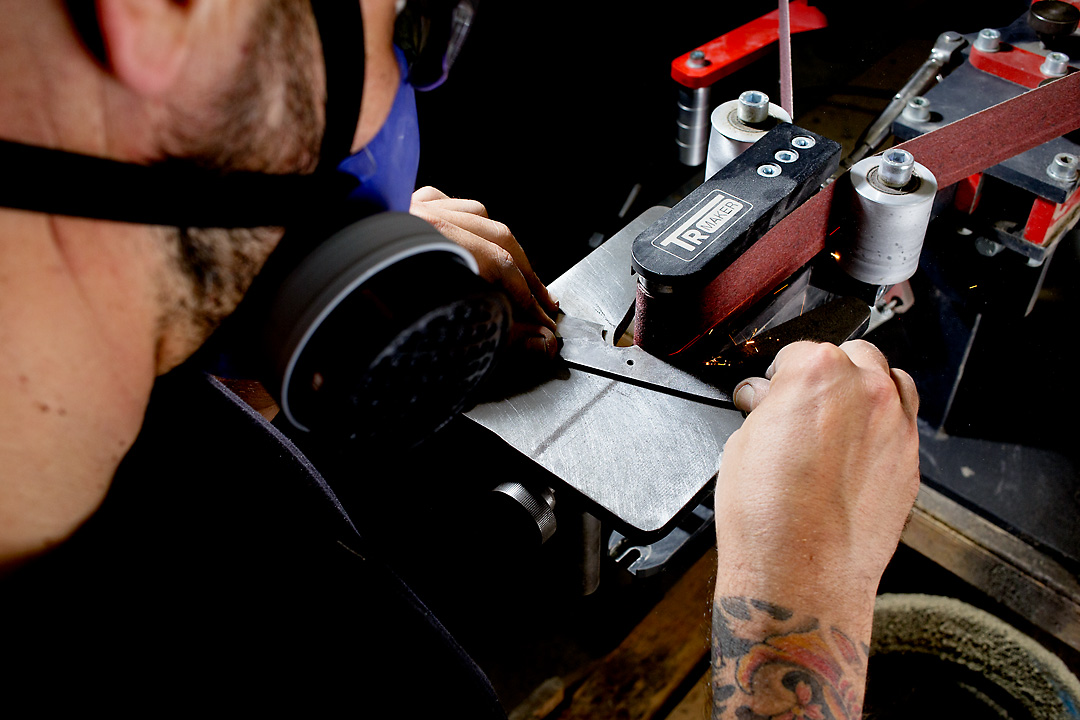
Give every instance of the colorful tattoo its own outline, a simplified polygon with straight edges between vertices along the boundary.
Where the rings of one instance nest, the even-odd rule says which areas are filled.
[[[800,718],[815,720],[851,719],[860,717],[868,650],[865,646],[859,647],[837,628],[821,628],[816,618],[796,618],[792,611],[763,601],[731,597],[713,604],[713,718],[727,717],[742,720],[796,720]]]

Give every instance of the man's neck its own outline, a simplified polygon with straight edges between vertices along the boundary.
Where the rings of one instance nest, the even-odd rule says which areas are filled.
[[[154,236],[160,229],[0,209],[0,469],[0,567],[20,561],[64,540],[100,505],[119,463],[137,436],[157,371],[167,306],[172,300],[166,245]],[[60,2],[0,2],[0,138],[127,161],[141,161],[153,145],[153,107],[141,107],[83,51]],[[58,170],[57,190],[71,192],[96,179],[62,176]],[[4,167],[9,182],[18,182],[19,167]]]
[[[90,244],[105,226],[87,221],[59,219],[34,213],[0,210],[0,324],[3,360],[0,364],[0,462],[5,470],[0,477],[0,565],[29,557],[65,539],[99,506],[118,465],[138,433],[154,379],[154,315],[144,297],[153,290],[132,282],[131,260],[119,263],[91,289],[88,262],[109,262],[124,244],[134,248],[139,241],[122,233],[101,245],[104,258],[90,261],[88,252],[67,253],[66,249],[79,238]],[[111,282],[112,287],[104,294],[100,287]]]

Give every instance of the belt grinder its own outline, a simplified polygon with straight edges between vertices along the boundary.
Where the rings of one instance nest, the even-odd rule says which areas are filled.
[[[692,312],[675,324],[661,318],[662,313],[692,307],[702,290],[715,284],[709,278],[745,275],[736,288],[740,309],[775,289],[775,284],[765,287],[742,269],[747,258],[758,268],[758,277],[785,279],[816,254],[774,252],[761,262],[748,249],[759,247],[779,220],[817,193],[839,165],[840,146],[831,140],[784,122],[672,209],[659,207],[649,210],[550,285],[565,315],[558,320],[567,365],[556,375],[502,399],[477,405],[466,415],[550,472],[557,496],[565,485],[584,498],[588,511],[626,535],[644,541],[659,538],[706,494],[727,437],[742,423],[742,414],[731,409],[730,392],[734,376],[657,359],[659,346],[681,348],[704,320],[714,326],[713,316]],[[643,309],[639,281],[647,275],[650,294],[671,285],[684,292],[659,310]],[[666,247],[693,255],[689,273],[667,277],[659,271]],[[647,340],[630,348],[617,344],[633,317],[635,306],[655,323],[636,333]],[[838,343],[866,324],[866,317],[856,317],[832,339]],[[703,226],[714,228],[714,240],[695,253]],[[618,358],[612,367],[600,368],[596,355],[606,347],[608,358]],[[581,325],[595,326],[595,337],[579,344]],[[802,300],[785,303],[789,313],[803,310]],[[793,285],[805,294],[806,276]],[[703,378],[709,389],[695,387]],[[783,315],[772,307],[772,318]]]
[[[674,208],[650,209],[551,284],[565,315],[558,323],[571,348],[571,320],[593,322],[607,347],[659,357],[676,372],[701,378],[696,363],[719,349],[707,336],[723,331],[721,345],[746,338],[733,328],[757,329],[803,311],[803,301],[820,302],[838,289],[866,296],[868,306],[888,283],[848,262],[852,248],[838,243],[860,200],[856,179],[827,182],[838,154],[830,141],[787,124],[778,126],[774,145],[754,145],[728,174],[753,173],[736,184],[757,186],[770,180],[766,165],[781,166],[780,178],[792,179],[799,173],[786,173],[775,153],[792,149],[806,160],[820,152],[819,165],[775,198],[745,197],[745,191],[703,186]],[[626,372],[595,372],[592,364],[569,361],[557,374],[496,401],[481,403],[466,415],[547,471],[556,496],[573,497],[586,511],[634,542],[650,543],[677,529],[682,518],[696,516],[718,467],[724,440],[741,425],[742,414],[724,407],[724,401],[664,390],[676,381],[628,381]],[[934,177],[942,188],[1071,130],[1076,121],[1080,80],[1072,75],[984,111],[978,119],[955,123],[903,145],[925,166],[924,181]],[[1006,124],[1016,117],[1031,117],[1036,107],[1041,117],[1027,135],[999,138],[991,147],[971,142],[973,123]],[[709,243],[710,257],[693,266],[704,254],[669,262],[662,247],[689,254]],[[668,276],[656,269],[657,258],[669,263],[685,262],[689,272]],[[635,327],[636,347],[618,348],[631,321]],[[807,277],[816,264],[823,268],[813,286],[830,279],[829,288],[814,288]],[[857,281],[831,272],[839,266],[854,271]],[[676,242],[684,225],[701,233]],[[810,148],[790,144],[799,136],[814,140]],[[704,218],[708,229],[728,231],[709,233],[695,225]]]

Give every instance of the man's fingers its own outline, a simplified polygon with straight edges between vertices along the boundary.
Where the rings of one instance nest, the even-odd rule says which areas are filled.
[[[890,377],[895,385],[902,404],[908,415],[914,418],[917,414],[919,403],[918,393],[913,379],[904,371],[891,368],[885,355],[872,343],[859,339],[845,342],[838,346],[843,355],[833,356],[834,360],[846,356],[853,366],[865,371],[880,372]],[[806,370],[811,359],[806,353],[815,343],[804,341],[787,345],[778,352],[764,377],[771,382],[779,372]],[[753,387],[755,394],[759,394],[760,387]],[[762,400],[763,396],[755,400],[754,407]],[[753,397],[752,393],[747,393],[747,399]]]
[[[469,251],[477,260],[481,277],[501,287],[509,296],[514,305],[526,312],[528,319],[554,330],[555,323],[535,297],[531,286],[508,251],[473,234],[451,225],[443,234]]]
[[[917,416],[920,402],[917,388],[913,379],[908,373],[902,370],[893,368],[890,372],[901,400],[901,404],[909,418],[915,420]]]
[[[413,205],[411,209],[416,210],[418,205],[425,207],[429,210],[436,210],[447,212],[465,213],[485,219],[489,217],[486,207],[481,203],[475,200],[446,197],[420,201],[414,196]]]
[[[539,353],[551,356],[556,350],[553,332],[555,323],[552,317],[558,309],[558,303],[535,273],[523,249],[505,224],[490,219],[485,206],[474,200],[452,198],[434,187],[424,186],[413,193],[410,212],[432,224],[441,234],[470,252],[476,260],[480,275],[485,279],[501,287],[508,295],[515,308],[515,326],[533,328],[522,335],[521,345],[528,345]]]
[[[497,282],[509,293],[518,306],[530,312],[534,306],[538,308],[537,321],[555,327],[550,317],[558,308],[558,304],[532,269],[523,249],[505,225],[469,212],[436,210],[431,203],[419,203],[412,206],[413,214],[431,223],[442,234],[471,252],[481,267],[481,275],[490,281]]]
[[[412,201],[427,202],[437,200],[445,200],[450,198],[446,194],[431,186],[425,186],[414,191],[412,197]]]
[[[444,213],[440,213],[444,220],[496,245],[509,253],[535,296],[541,301],[547,312],[555,312],[558,306],[533,269],[522,247],[506,225],[475,213],[457,210],[448,210]]]
[[[752,377],[744,380],[735,387],[733,397],[736,408],[745,412],[752,412],[764,400],[769,390],[770,382],[764,378]]]
[[[890,369],[887,359],[876,346],[864,340],[858,339],[847,341],[837,347],[849,358],[854,365],[866,369],[878,369],[888,374]],[[766,378],[771,380],[777,372],[791,364],[796,370],[801,363],[799,355],[815,345],[821,345],[810,341],[798,341],[783,347],[777,354],[765,374]]]
[[[765,378],[771,380],[775,374],[779,369],[787,364],[792,356],[797,356],[804,346],[813,344],[808,341],[799,341],[787,345],[781,348],[776,355],[765,373]]]
[[[517,323],[511,327],[510,340],[511,345],[517,347],[534,356],[542,356],[552,360],[558,353],[558,342],[553,331],[545,326]]]
[[[839,346],[857,366],[869,370],[878,369],[888,374],[890,370],[888,362],[882,352],[874,345],[864,340],[858,339],[845,342]]]

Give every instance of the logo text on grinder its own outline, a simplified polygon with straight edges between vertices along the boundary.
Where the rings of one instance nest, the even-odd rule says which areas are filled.
[[[712,191],[705,199],[682,217],[672,229],[652,240],[654,245],[683,260],[690,261],[699,255],[732,223],[730,222],[753,207],[750,203],[718,191]]]

